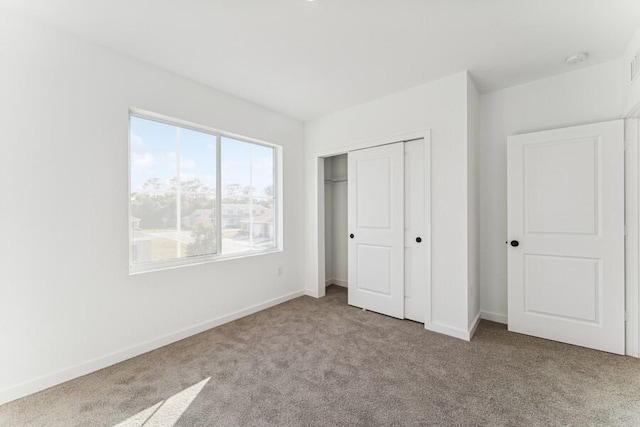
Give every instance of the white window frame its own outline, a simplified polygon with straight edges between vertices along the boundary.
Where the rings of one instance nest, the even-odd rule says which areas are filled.
[[[131,275],[177,268],[188,266],[276,253],[283,251],[283,199],[282,194],[283,160],[282,146],[257,139],[201,125],[136,108],[130,108],[128,119],[128,243],[129,274]],[[131,117],[150,120],[178,127],[212,135],[216,138],[216,234],[217,254],[204,255],[163,261],[153,261],[142,264],[134,264],[132,256],[133,252],[132,246],[133,230],[131,200],[131,174],[132,170],[131,147]],[[274,192],[273,196],[274,222],[274,247],[265,249],[254,249],[245,252],[226,254],[222,254],[222,200],[221,142],[223,137],[230,138],[239,141],[268,147],[274,150],[273,162]]]

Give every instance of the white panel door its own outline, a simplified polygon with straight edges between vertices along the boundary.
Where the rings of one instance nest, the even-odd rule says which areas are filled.
[[[624,146],[623,121],[620,120],[508,137],[508,324],[511,331],[621,354],[625,351],[624,305]]]
[[[405,318],[419,322],[424,323],[427,303],[427,265],[426,261],[427,247],[430,243],[425,224],[426,212],[426,202],[425,198],[427,165],[426,156],[426,148],[424,139],[405,142],[404,151],[404,171],[405,175],[404,192],[405,201],[404,218],[404,224],[405,234],[404,238],[405,288]]]
[[[398,318],[404,318],[404,263],[403,259],[404,245],[403,207],[404,183],[403,163],[404,157],[403,142],[355,151],[348,153],[348,217],[349,237],[348,254],[348,276],[349,280],[348,295],[349,304]]]

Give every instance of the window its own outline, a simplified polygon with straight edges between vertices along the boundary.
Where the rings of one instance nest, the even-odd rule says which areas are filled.
[[[276,181],[277,147],[241,139],[218,132],[206,130],[132,112],[130,116],[130,272],[146,271],[222,258],[269,251],[277,248],[277,185]]]

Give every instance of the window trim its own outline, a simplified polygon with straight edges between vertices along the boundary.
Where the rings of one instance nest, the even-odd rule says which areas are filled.
[[[190,266],[277,253],[283,252],[283,179],[283,161],[282,146],[254,138],[201,125],[137,108],[131,107],[128,112],[128,240],[128,253],[129,275],[173,269]],[[132,146],[131,135],[131,117],[155,121],[161,123],[211,135],[216,138],[216,227],[217,253],[162,261],[153,261],[141,264],[134,264],[132,244],[133,232],[131,197],[132,160],[131,151]],[[222,253],[222,230],[220,226],[222,222],[222,172],[221,163],[222,141],[224,137],[247,143],[264,146],[274,150],[273,161],[273,172],[274,188],[273,192],[274,246],[266,249],[249,250],[245,252],[225,254]]]

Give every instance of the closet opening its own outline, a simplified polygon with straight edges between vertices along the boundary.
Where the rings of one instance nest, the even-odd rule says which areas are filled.
[[[325,225],[324,229],[325,247],[325,285],[327,294],[345,292],[348,287],[348,168],[347,153],[324,158],[324,209]]]

